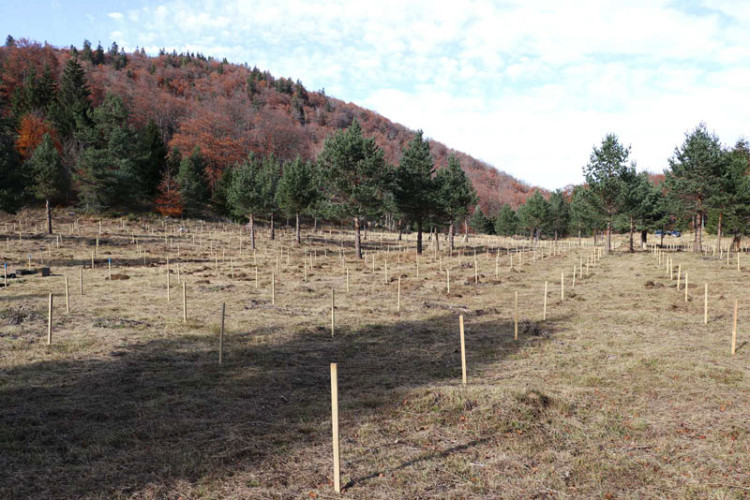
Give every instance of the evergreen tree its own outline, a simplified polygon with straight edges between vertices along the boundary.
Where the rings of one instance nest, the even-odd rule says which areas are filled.
[[[15,40],[10,34],[6,36],[5,47],[14,47],[15,45]]]
[[[516,234],[518,229],[519,223],[518,218],[515,211],[507,203],[502,205],[495,217],[495,234],[505,236],[512,236]]]
[[[470,220],[470,225],[474,231],[480,234],[494,234],[494,226],[491,220],[484,213],[480,206],[477,204]]]
[[[219,215],[226,217],[232,215],[232,211],[228,201],[228,194],[233,178],[235,167],[230,166],[223,169],[218,179],[214,185],[210,200],[213,211]]]
[[[84,40],[83,45],[83,47],[81,53],[81,59],[84,61],[92,62],[92,49],[91,44],[89,40]]]
[[[104,51],[100,41],[95,51],[92,55],[92,63],[95,65],[100,65],[104,64],[105,60]]]
[[[263,167],[261,159],[251,153],[245,161],[237,167],[232,174],[231,183],[227,192],[227,202],[233,214],[238,217],[247,217],[249,221],[251,248],[255,250],[255,233],[254,229],[255,215],[263,212],[265,208],[265,201],[261,187],[262,183],[262,171]]]
[[[728,158],[728,168],[722,183],[729,188],[729,200],[726,211],[727,227],[729,231],[733,233],[733,240],[731,248],[736,251],[740,251],[741,236],[750,230],[750,149],[745,141],[739,141],[731,151],[727,152]]]
[[[260,180],[260,186],[262,198],[264,202],[264,210],[269,216],[269,236],[271,240],[275,240],[275,215],[280,210],[276,199],[276,195],[279,181],[281,177],[281,165],[276,159],[273,154],[267,156],[263,158]]]
[[[454,249],[455,223],[467,215],[469,206],[477,203],[478,199],[472,184],[461,167],[458,159],[452,153],[448,158],[448,166],[436,172],[435,181],[439,190],[438,199],[442,206],[442,211],[449,224],[449,248]]]
[[[182,159],[177,177],[177,181],[185,213],[187,216],[192,217],[199,215],[202,211],[208,198],[208,185],[206,175],[206,161],[200,152],[200,148],[196,146],[190,156]]]
[[[337,132],[326,140],[317,162],[325,179],[325,183],[329,198],[328,206],[332,213],[340,217],[349,217],[353,220],[355,233],[355,249],[357,258],[362,258],[361,245],[361,223],[369,217],[374,217],[381,212],[383,198],[390,185],[390,176],[383,152],[372,138],[364,138],[358,121],[354,120],[347,130]]]
[[[288,213],[295,215],[295,238],[297,246],[301,243],[300,228],[300,214],[306,212],[314,203],[317,196],[317,192],[313,177],[313,170],[312,165],[308,162],[303,162],[298,156],[294,161],[286,164],[279,182],[276,196],[279,206]]]
[[[156,192],[166,167],[167,148],[164,142],[160,131],[153,119],[150,119],[147,125],[141,130],[140,135],[141,151],[139,165],[139,176],[144,195],[149,199],[152,199]]]
[[[547,228],[549,221],[549,203],[544,198],[539,191],[535,191],[518,210],[518,216],[522,227],[529,231],[530,237],[534,239],[537,243],[542,232]]]
[[[582,169],[589,189],[588,194],[595,199],[595,203],[591,203],[590,207],[601,211],[601,215],[606,220],[607,236],[605,251],[611,252],[611,244],[612,222],[614,218],[621,210],[625,202],[624,196],[625,188],[624,178],[634,172],[635,168],[634,164],[627,165],[631,147],[626,147],[620,144],[619,140],[615,134],[608,134],[604,139],[600,148],[594,147],[587,165]]]
[[[439,186],[433,177],[435,169],[428,142],[423,139],[423,134],[420,129],[403,152],[399,167],[395,172],[394,197],[399,210],[405,215],[410,222],[416,224],[417,232],[417,253],[422,254],[422,233],[424,224],[430,220],[432,216],[438,213],[441,208],[439,198]]]
[[[27,162],[27,167],[32,184],[32,190],[36,198],[45,201],[48,234],[52,234],[51,201],[63,195],[66,187],[66,178],[61,159],[49,134],[45,134],[42,141]]]
[[[581,232],[594,234],[595,238],[598,232],[605,224],[602,214],[603,211],[601,207],[597,206],[599,199],[593,195],[587,186],[576,186],[573,191],[569,208],[570,222],[570,227],[576,230],[578,234],[580,243]]]
[[[563,236],[568,233],[569,215],[569,203],[564,193],[558,189],[551,193],[548,201],[549,205],[549,228],[554,234],[555,240],[556,242],[559,236]]]
[[[3,117],[0,112],[0,211],[14,213],[23,205],[23,196],[26,179],[21,170],[20,165],[21,159],[14,145],[15,139],[15,132],[10,120]]]
[[[645,223],[650,217],[653,212],[654,194],[654,190],[646,172],[636,174],[634,170],[628,170],[623,179],[624,184],[622,213],[628,217],[629,235],[629,252],[634,252],[634,233],[638,222]]]
[[[72,137],[77,129],[91,126],[91,108],[89,100],[90,92],[84,71],[75,57],[68,60],[63,71],[56,100],[52,106],[51,114],[58,130],[63,138]]]

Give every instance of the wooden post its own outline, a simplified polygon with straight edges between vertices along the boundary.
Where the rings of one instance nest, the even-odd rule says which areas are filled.
[[[272,305],[275,305],[275,273],[272,273],[271,293],[272,297]]]
[[[707,283],[708,282],[704,283],[704,324],[707,324],[708,320],[708,287]]]
[[[398,278],[397,291],[397,312],[400,312],[401,308],[401,277],[400,274]]]
[[[331,406],[332,432],[333,454],[333,463],[334,489],[336,493],[340,493],[340,465],[339,442],[338,400],[337,367],[337,363],[331,363],[330,367],[331,385]]]
[[[736,298],[734,308],[733,322],[732,337],[731,350],[731,354],[734,355],[736,350],[737,325],[738,315],[738,301]]]
[[[79,269],[79,276],[80,292],[82,296],[84,294],[83,281],[83,267],[82,265]]]
[[[258,272],[258,268],[256,264],[255,269],[255,289],[257,290],[259,287]]]
[[[48,318],[47,341],[47,345],[51,345],[52,334],[53,304],[53,294],[50,293],[48,299]]]
[[[182,284],[182,291],[183,313],[183,323],[187,323],[187,313],[186,292],[186,284],[184,281]]]
[[[561,273],[561,300],[564,301],[564,273]]]
[[[465,348],[464,322],[464,315],[459,315],[460,329],[460,343],[461,351],[462,373],[462,381],[463,387],[467,385],[466,357]]]
[[[514,339],[517,340],[518,338],[518,293],[516,290],[514,297]]]
[[[331,334],[332,338],[334,337],[335,333],[335,291],[333,288],[331,291]]]
[[[545,281],[544,293],[543,304],[543,321],[546,321],[547,309],[547,305],[548,285],[548,281]]]
[[[450,291],[450,271],[447,267],[446,272],[446,278],[447,292],[449,295]]]
[[[688,302],[689,282],[689,276],[687,272],[686,271],[685,278],[685,288],[684,301],[687,302]]]
[[[219,364],[223,364],[223,348],[224,340],[225,318],[225,303],[222,303],[221,312],[220,336],[219,341]]]
[[[681,278],[681,264],[678,265],[677,282],[677,290],[681,289],[680,288]]]
[[[65,294],[66,310],[66,314],[70,314],[69,299],[69,281],[67,276],[65,276]]]

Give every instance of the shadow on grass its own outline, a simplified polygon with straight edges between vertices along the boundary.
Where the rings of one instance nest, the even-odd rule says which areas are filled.
[[[119,347],[105,358],[50,361],[29,364],[0,372],[0,497],[54,497],[164,495],[179,481],[197,483],[229,477],[236,471],[266,470],[283,486],[299,493],[329,480],[330,461],[304,464],[308,477],[287,477],[281,461],[294,452],[313,450],[330,442],[330,397],[329,362],[338,362],[343,434],[372,415],[386,416],[400,401],[393,391],[435,383],[460,384],[461,374],[457,315],[443,314],[424,321],[405,321],[386,326],[373,325],[354,330],[342,329],[333,340],[326,329],[268,334],[268,329],[228,334],[224,365],[219,366],[216,335],[188,335]],[[466,315],[466,340],[470,382],[473,371],[515,353],[530,342],[545,342],[549,334],[512,341],[512,324],[493,316]],[[67,352],[63,338],[59,346],[50,347]]]

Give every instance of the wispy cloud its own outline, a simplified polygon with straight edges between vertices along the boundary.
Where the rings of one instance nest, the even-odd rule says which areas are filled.
[[[118,12],[110,12],[106,15],[110,18],[118,21],[123,19],[124,17],[124,15],[122,13]]]
[[[554,187],[578,181],[592,145],[611,130],[633,145],[633,152],[641,167],[659,171],[685,131],[703,119],[729,142],[748,130],[750,108],[736,105],[746,99],[750,77],[750,6],[730,1],[685,2],[638,0],[625,3],[588,0],[577,2],[554,1],[497,3],[485,2],[368,2],[281,0],[202,2],[197,4],[174,0],[154,6],[109,15],[124,38],[116,41],[129,48],[192,50],[269,69],[277,75],[299,77],[310,89],[325,87],[329,94],[365,105],[412,128],[423,128],[427,135],[481,158],[533,183]]]

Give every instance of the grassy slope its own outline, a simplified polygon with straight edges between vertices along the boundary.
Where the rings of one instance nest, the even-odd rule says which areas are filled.
[[[126,235],[140,230],[106,221],[98,269],[85,271],[86,294],[79,296],[77,265],[88,260],[98,228],[92,221],[52,252],[52,278],[28,277],[0,294],[0,497],[331,497],[329,362],[339,362],[343,482],[346,496],[357,498],[582,496],[587,497],[739,497],[750,494],[750,380],[746,321],[748,270],[679,252],[672,255],[690,274],[690,301],[686,304],[650,253],[616,253],[604,259],[560,301],[560,272],[569,277],[573,265],[592,251],[586,247],[539,261],[509,270],[507,254],[501,254],[499,279],[494,277],[494,258],[479,253],[480,285],[474,285],[473,259],[453,257],[451,295],[444,292],[444,275],[427,252],[415,278],[414,253],[379,252],[374,276],[369,255],[365,266],[346,256],[352,280],[347,295],[337,241],[318,240],[298,250],[283,242],[259,241],[260,289],[255,289],[252,253],[237,254],[237,232],[213,234],[214,251],[226,244],[226,262],[217,270],[204,232],[202,250],[189,232],[180,243],[181,277],[188,282],[189,322],[182,325],[180,294],[176,285],[177,238],[172,246],[172,302],[166,304],[165,243],[160,235],[139,238],[152,264],[146,267]],[[64,274],[71,278],[71,315],[64,315],[64,298],[56,297],[53,346],[46,346],[46,293],[61,293]],[[47,245],[39,237],[0,244],[2,258],[17,262]],[[457,314],[465,311],[469,385],[462,388]],[[227,302],[227,348],[223,367],[216,364],[220,302]],[[729,356],[733,297],[740,298],[740,347],[734,358]],[[268,282],[282,243],[292,254],[279,258],[276,306],[270,304]],[[520,340],[513,341],[512,292],[520,292]],[[710,325],[703,326],[702,287],[708,279],[711,293]],[[337,289],[337,335],[330,338],[330,288]],[[318,249],[308,283],[303,281],[302,253]],[[108,282],[105,259],[111,255],[117,273],[129,274],[130,280]],[[547,323],[539,323],[544,280],[550,281]],[[402,277],[402,313],[395,314],[396,268]],[[507,240],[472,240],[468,245],[507,244]],[[390,283],[385,285],[383,261],[387,255]],[[372,234],[366,243],[383,245]],[[236,261],[231,279],[230,257]]]

